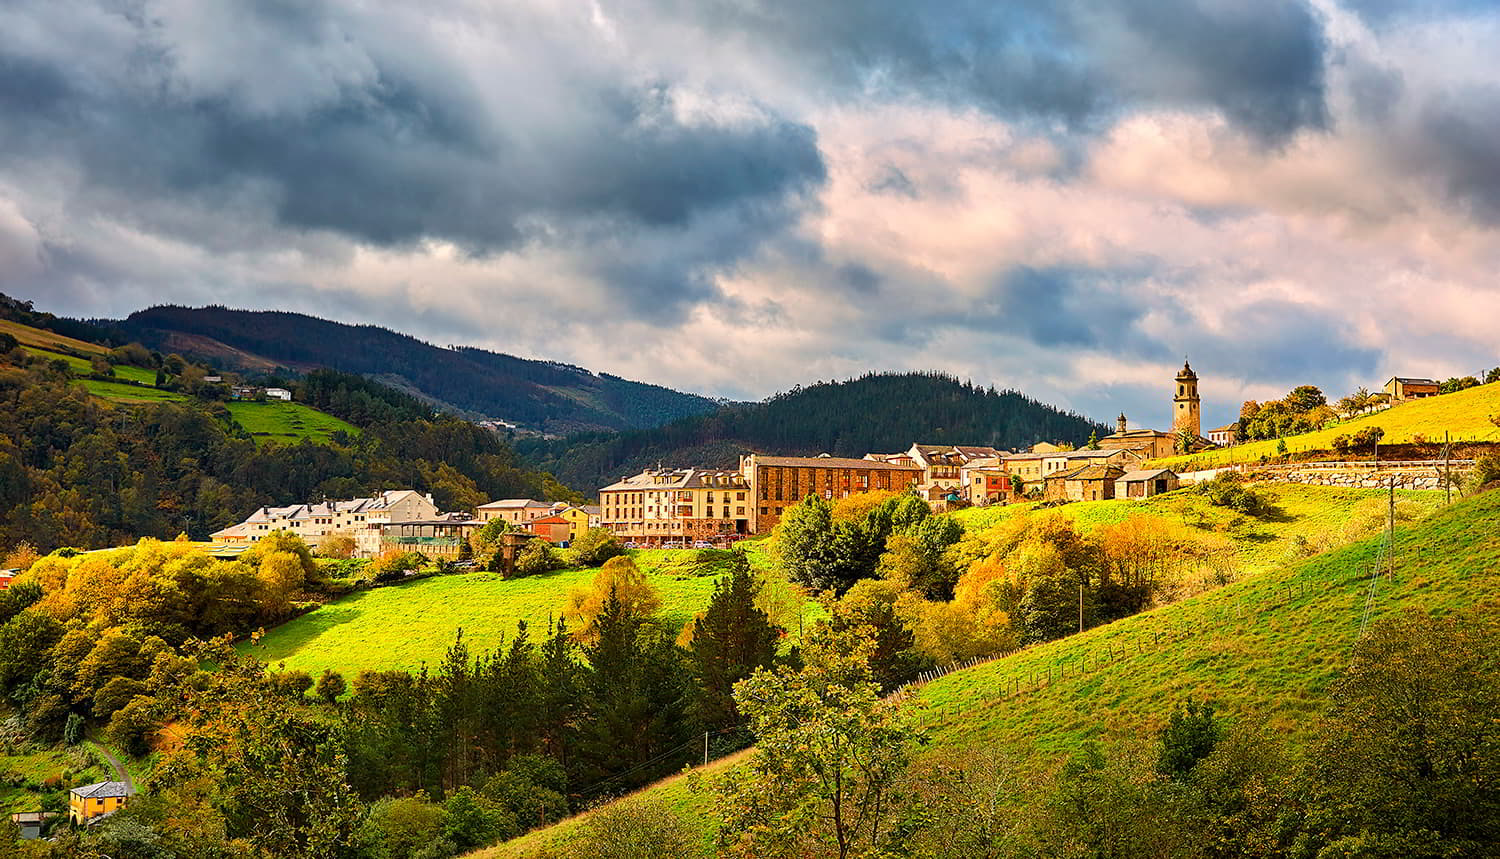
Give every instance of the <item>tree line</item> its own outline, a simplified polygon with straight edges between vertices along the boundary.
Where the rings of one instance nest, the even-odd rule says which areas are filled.
[[[840,382],[829,381],[792,389],[760,403],[732,405],[707,415],[682,419],[655,429],[608,434],[583,434],[560,440],[520,439],[516,449],[533,465],[551,472],[570,485],[595,489],[660,460],[668,465],[734,468],[738,453],[751,450],[786,455],[815,455],[819,453],[857,458],[869,453],[907,450],[913,442],[992,446],[1003,449],[1018,449],[1043,440],[1082,443],[1092,432],[1109,433],[1108,428],[1084,417],[1046,405],[1015,391],[981,387],[943,373],[875,373]]]

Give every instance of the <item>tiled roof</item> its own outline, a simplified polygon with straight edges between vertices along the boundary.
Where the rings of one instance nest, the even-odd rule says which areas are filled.
[[[1157,469],[1153,470],[1137,470],[1127,471],[1116,480],[1131,482],[1136,482],[1154,479],[1162,475],[1169,475],[1176,476],[1174,472],[1169,469]]]
[[[528,499],[501,499],[482,505],[477,509],[485,510],[539,508],[549,508],[553,506],[545,502]]]
[[[80,798],[106,798],[127,797],[131,794],[128,785],[124,782],[107,781],[74,788],[70,792]]]
[[[815,468],[837,468],[906,471],[920,471],[917,466],[886,462],[874,460],[832,457],[795,457],[773,456],[756,456],[755,461],[757,465]]]
[[[1117,480],[1126,473],[1125,469],[1117,465],[1111,464],[1100,465],[1096,464],[1083,467],[1067,473],[1069,475],[1064,479],[1075,480]]]
[[[746,489],[743,475],[736,471],[687,468],[681,469],[647,470],[605,487],[599,491],[626,491],[692,489],[698,488],[709,489]]]
[[[1436,380],[1423,378],[1393,377],[1390,381],[1399,382],[1405,385],[1412,385],[1416,384],[1425,385],[1431,385],[1435,386],[1439,384]]]

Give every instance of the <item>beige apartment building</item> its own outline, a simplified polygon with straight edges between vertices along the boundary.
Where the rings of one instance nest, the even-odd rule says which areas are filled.
[[[600,520],[603,527],[625,540],[651,546],[676,543],[721,542],[751,533],[751,504],[748,485],[740,473],[732,471],[685,468],[647,470],[600,489]]]
[[[348,535],[360,541],[361,536],[378,535],[381,524],[399,521],[429,520],[438,517],[438,511],[431,496],[411,490],[393,490],[373,497],[276,507],[261,507],[243,522],[212,534],[212,541],[230,544],[253,544],[273,532],[284,531],[294,534],[315,550],[331,535]]]
[[[497,519],[504,520],[514,528],[522,527],[534,520],[552,515],[557,511],[554,504],[531,499],[501,499],[477,507],[475,511],[476,517],[482,524]]]

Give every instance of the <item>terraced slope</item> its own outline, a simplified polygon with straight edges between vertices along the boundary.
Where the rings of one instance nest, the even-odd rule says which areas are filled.
[[[1283,566],[1206,594],[946,676],[914,691],[911,705],[931,732],[933,749],[997,745],[1051,755],[1070,751],[1087,739],[1157,730],[1172,710],[1189,699],[1214,701],[1222,713],[1298,737],[1325,705],[1328,687],[1348,658],[1364,624],[1407,607],[1437,614],[1472,605],[1500,606],[1500,490],[1456,503],[1420,523],[1397,530],[1389,576],[1381,537],[1373,537],[1297,564]],[[579,828],[577,818],[474,855],[497,859],[535,855],[539,849],[565,844]],[[704,800],[688,793],[681,779],[672,779],[641,792],[674,808],[710,836]]]

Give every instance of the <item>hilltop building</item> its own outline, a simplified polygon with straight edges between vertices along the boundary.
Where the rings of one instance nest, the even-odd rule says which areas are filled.
[[[733,471],[684,468],[680,469],[650,469],[600,489],[601,526],[624,539],[649,545],[722,540],[749,534],[752,530],[752,509],[747,481],[741,473]]]
[[[919,466],[872,459],[857,459],[828,457],[782,457],[752,454],[741,457],[740,472],[752,494],[750,533],[768,533],[780,519],[785,509],[814,494],[829,500],[837,500],[859,492],[874,491],[903,492],[922,484],[924,469]]]
[[[1393,377],[1385,385],[1383,389],[1393,404],[1415,399],[1419,399],[1437,396],[1439,392],[1439,383],[1435,380],[1423,378]]]
[[[1238,436],[1239,422],[1234,422],[1208,431],[1206,435],[1209,441],[1213,442],[1216,446],[1225,447],[1232,446],[1238,443]]]

